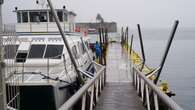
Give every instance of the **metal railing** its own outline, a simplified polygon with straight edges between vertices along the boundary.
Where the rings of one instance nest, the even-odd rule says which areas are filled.
[[[34,69],[39,68],[41,68],[41,71],[36,72],[39,73],[46,75],[48,77],[50,77],[50,74],[58,74],[71,71],[70,70],[72,65],[68,58],[64,57],[65,55],[63,54],[58,55],[53,57],[43,58],[45,59],[40,58],[34,59],[37,60],[42,64],[36,65],[37,64],[33,65],[25,62],[27,61],[30,62],[27,60],[31,60],[33,59],[25,58],[21,58],[9,59],[5,59],[7,60],[6,62],[7,64],[11,62],[16,62],[18,63],[13,66],[14,65],[8,65],[6,66],[5,77],[7,81],[14,73],[21,73],[22,75],[22,79],[24,78],[24,74],[29,73],[35,73],[34,70]],[[14,67],[17,68],[17,71],[12,69],[10,69]],[[57,62],[52,60],[58,60]],[[66,69],[66,70],[64,69],[65,67]],[[67,64],[64,64],[65,63]],[[23,83],[23,80],[22,81]]]
[[[55,22],[36,22],[34,23],[30,22],[28,23],[18,23],[16,24],[16,28],[15,28],[17,32],[58,32],[58,29]],[[73,27],[71,23],[64,22],[60,22],[60,24],[63,30],[66,31],[73,31],[72,29]],[[4,29],[7,30],[7,28]]]
[[[80,101],[81,101],[81,105],[75,109],[78,110],[93,110],[93,109],[99,98],[101,91],[102,91],[105,84],[104,76],[105,72],[105,67],[94,62],[93,63],[96,67],[97,68],[97,72],[95,73],[94,77],[85,83],[74,95],[61,106],[58,110],[65,110],[74,109],[75,105],[78,106],[79,102]]]
[[[153,80],[148,79],[145,75],[145,74],[140,71],[136,66],[132,66],[132,72],[133,84],[144,105],[146,106],[147,110],[179,110],[183,110],[177,103],[162,91],[151,81]],[[154,71],[152,74],[156,73],[158,71]]]

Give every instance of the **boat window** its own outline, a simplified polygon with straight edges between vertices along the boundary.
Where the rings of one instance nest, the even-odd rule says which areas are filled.
[[[28,58],[43,58],[43,56],[45,49],[46,45],[31,45],[31,47]]]
[[[51,57],[55,59],[60,59],[63,51],[63,45],[47,45],[46,52],[44,58],[51,58]]]
[[[41,22],[47,22],[48,21],[47,12],[40,12],[40,17],[39,15],[40,21]]]
[[[57,11],[57,15],[59,19],[60,22],[63,22],[63,12],[61,11]]]
[[[28,22],[28,12],[22,12],[22,21],[25,22],[23,23]]]
[[[23,53],[24,52],[19,52],[16,57],[16,62],[25,62],[27,57],[27,54],[29,54],[25,52]]]
[[[41,15],[37,12],[29,12],[30,16],[30,22],[40,22],[39,15]]]
[[[63,12],[61,11],[57,11],[57,15],[59,19],[60,22],[63,22]],[[50,22],[54,22],[55,21],[53,16],[51,12],[49,12],[49,20]]]
[[[5,50],[5,54],[4,55],[5,59],[14,59],[16,55],[18,49],[18,45],[5,45],[4,50]]]
[[[49,20],[50,22],[54,22],[54,18],[51,12],[49,12]]]
[[[78,53],[76,47],[76,46],[75,44],[72,48],[72,52],[73,56],[75,59],[79,58]]]
[[[89,44],[86,40],[85,44],[88,49],[90,49]]]
[[[30,22],[47,22],[48,21],[47,12],[30,12]]]
[[[17,12],[17,23],[21,23],[21,12]]]
[[[68,21],[68,17],[67,13],[64,13],[64,21],[68,22],[66,21]]]
[[[78,55],[82,54],[82,48],[81,50],[80,45],[79,41],[77,45],[78,49]]]
[[[82,46],[84,53],[86,52],[85,45],[88,46],[86,44],[82,43]]]
[[[82,54],[86,53],[85,52],[84,45],[81,43],[80,42],[78,46],[81,53]]]

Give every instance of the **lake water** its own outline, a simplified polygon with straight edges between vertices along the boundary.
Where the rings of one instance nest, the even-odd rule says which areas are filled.
[[[171,90],[176,93],[176,96],[172,98],[180,105],[180,106],[186,110],[195,110],[195,29],[179,29],[175,35],[175,37],[171,47],[164,67],[160,79],[164,80],[168,82]],[[146,63],[151,66],[154,67],[158,67],[159,65],[166,46],[167,41],[170,34],[170,30],[162,29],[158,29],[154,30],[142,30],[143,39],[144,41],[144,45],[146,57]],[[134,39],[136,39],[133,46],[136,51],[140,53],[140,48],[139,43],[138,36],[136,31],[131,32],[134,33],[136,38]]]

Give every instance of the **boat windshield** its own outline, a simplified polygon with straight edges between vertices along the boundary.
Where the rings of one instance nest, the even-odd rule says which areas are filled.
[[[63,45],[47,45],[46,52],[44,58],[51,58],[56,59],[60,59],[63,51]]]
[[[5,51],[4,58],[7,59],[14,59],[16,55],[18,49],[18,45],[5,45],[4,49]]]
[[[46,45],[31,45],[31,47],[28,58],[43,58],[44,53]]]

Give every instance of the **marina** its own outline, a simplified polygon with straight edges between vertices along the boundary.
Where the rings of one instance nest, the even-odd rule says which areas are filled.
[[[178,93],[172,87],[171,81],[167,81],[162,78],[167,71],[166,64],[169,57],[171,46],[174,45],[174,37],[179,29],[180,20],[175,20],[173,25],[169,32],[169,37],[165,37],[166,43],[163,52],[158,53],[161,57],[156,65],[152,66],[148,64],[148,59],[153,59],[153,57],[147,54],[149,50],[145,49],[145,40],[141,24],[137,24],[136,34],[132,32],[130,26],[125,26],[119,29],[117,22],[111,21],[107,21],[98,13],[96,17],[96,22],[76,22],[76,18],[77,14],[73,11],[68,10],[64,4],[62,8],[56,8],[53,0],[35,0],[36,6],[40,5],[43,8],[31,9],[22,9],[19,7],[15,7],[13,13],[15,13],[17,20],[15,24],[3,24],[2,19],[2,6],[4,1],[0,0],[0,47],[0,110],[182,110],[187,108],[176,101]]]

